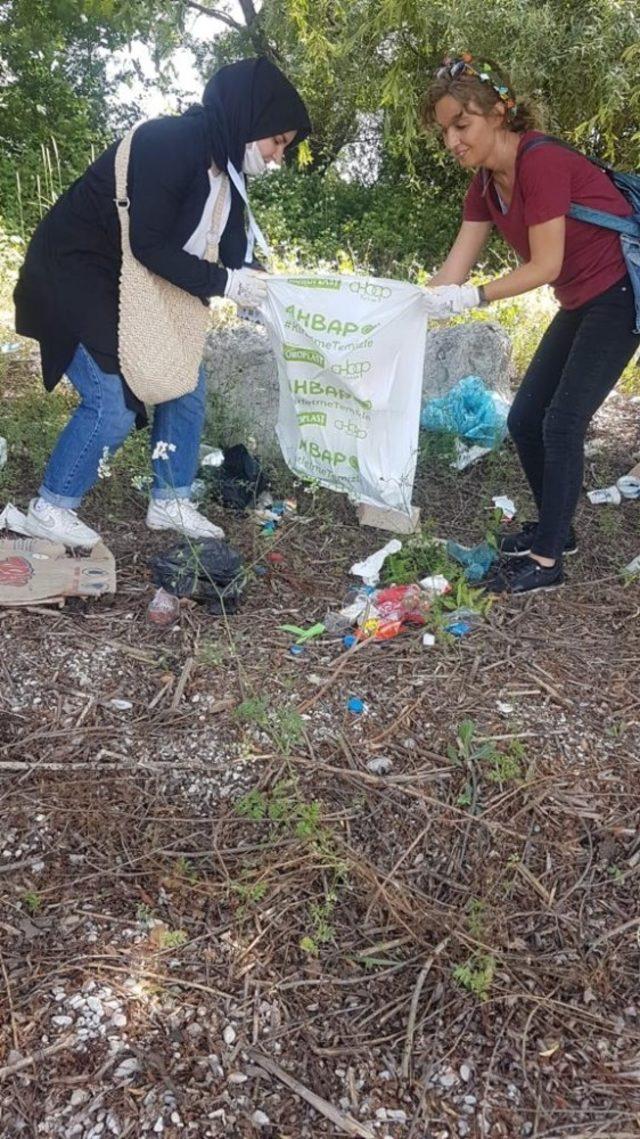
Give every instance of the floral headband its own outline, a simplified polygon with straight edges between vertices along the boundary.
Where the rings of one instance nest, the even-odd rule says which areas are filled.
[[[448,77],[453,79],[465,76],[473,77],[491,86],[505,105],[509,114],[515,114],[516,108],[516,101],[510,89],[489,63],[485,62],[475,62],[471,53],[466,52],[457,57],[447,57],[435,73],[436,78]]]

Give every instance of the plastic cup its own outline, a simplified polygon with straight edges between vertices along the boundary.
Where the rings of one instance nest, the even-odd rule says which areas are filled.
[[[588,492],[588,497],[591,503],[595,505],[609,504],[616,505],[620,505],[622,498],[620,490],[615,485],[609,487],[595,490]]]

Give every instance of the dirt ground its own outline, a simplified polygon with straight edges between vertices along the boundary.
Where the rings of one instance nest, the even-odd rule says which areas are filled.
[[[187,603],[175,628],[162,632],[148,623],[149,555],[167,545],[167,536],[146,532],[142,499],[132,494],[118,517],[105,513],[101,486],[84,516],[99,528],[118,561],[118,589],[114,600],[33,611],[0,610],[0,900],[0,1134],[4,1137],[178,1136],[283,1139],[344,1135],[396,1139],[583,1139],[640,1137],[640,595],[638,581],[624,581],[620,568],[640,553],[640,503],[578,509],[579,554],[567,563],[568,585],[554,593],[498,602],[472,634],[424,649],[419,632],[347,653],[339,640],[322,637],[293,658],[283,624],[309,625],[340,604],[351,583],[349,565],[381,544],[379,533],[358,529],[349,504],[325,493],[299,496],[300,513],[267,544],[248,517],[224,517],[229,539],[261,573],[252,577],[240,612],[223,620]],[[456,475],[431,455],[421,464],[415,499],[440,536],[481,541],[493,494],[510,493],[526,519],[527,499],[512,450],[507,446],[489,461]],[[614,395],[594,423],[585,483],[602,486],[628,470],[640,445],[639,403]],[[35,486],[13,487],[14,502],[23,506]],[[362,716],[346,710],[350,695],[367,702]],[[267,548],[283,554],[284,563],[265,562]]]

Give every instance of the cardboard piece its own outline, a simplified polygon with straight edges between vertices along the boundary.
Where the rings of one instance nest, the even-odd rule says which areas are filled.
[[[29,537],[7,536],[0,539],[0,607],[58,603],[63,603],[66,597],[79,596],[98,597],[116,590],[115,558],[101,541],[90,550],[70,552],[61,544]]]
[[[408,534],[416,532],[419,528],[420,522],[420,509],[412,505],[409,515],[393,508],[376,506],[370,504],[359,503],[356,508],[357,515],[360,526],[366,526],[401,534]]]

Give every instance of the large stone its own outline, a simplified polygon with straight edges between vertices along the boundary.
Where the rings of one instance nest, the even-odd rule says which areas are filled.
[[[228,446],[254,436],[264,457],[278,451],[275,429],[278,413],[279,390],[275,357],[264,328],[244,322],[220,326],[209,335],[204,354],[204,363],[207,376],[208,394],[205,438],[207,442]],[[459,380],[469,375],[478,375],[493,390],[508,394],[511,369],[511,344],[508,336],[498,323],[479,321],[472,321],[465,324],[430,330],[427,335],[424,370],[423,389],[425,399],[444,393]]]
[[[461,379],[471,375],[478,376],[492,390],[508,397],[512,367],[512,351],[510,338],[500,324],[487,321],[471,321],[464,324],[433,329],[428,332],[426,342],[423,387],[424,398],[442,395]]]

